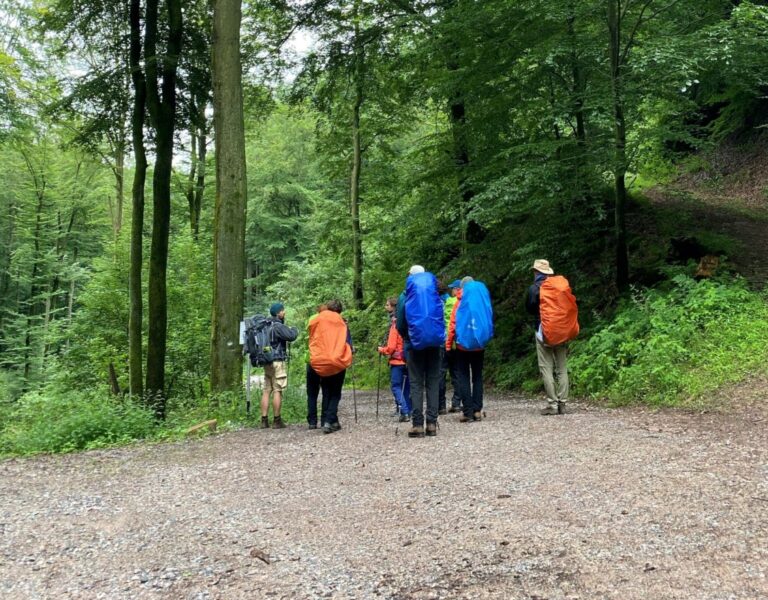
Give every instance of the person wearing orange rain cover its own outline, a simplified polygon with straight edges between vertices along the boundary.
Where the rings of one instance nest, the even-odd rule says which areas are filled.
[[[535,317],[537,359],[547,398],[547,406],[541,410],[541,415],[565,415],[569,392],[569,382],[567,366],[567,349],[566,342],[577,334],[579,329],[577,315],[565,313],[558,316],[558,331],[546,331],[542,323],[544,315],[542,309],[542,285],[546,288],[549,295],[552,282],[564,282],[562,296],[568,304],[572,303],[570,313],[574,313],[576,309],[575,301],[567,281],[562,276],[556,276],[548,261],[543,259],[536,259],[532,267],[534,274],[534,283],[529,288],[526,299],[526,311]],[[547,301],[548,311],[552,311],[552,303]],[[557,378],[557,387],[555,383],[555,374]]]

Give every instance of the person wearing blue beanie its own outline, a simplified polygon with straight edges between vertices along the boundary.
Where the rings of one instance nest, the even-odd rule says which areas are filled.
[[[262,428],[270,428],[268,416],[270,395],[272,396],[273,416],[272,428],[280,429],[285,427],[281,417],[281,411],[282,395],[287,386],[287,370],[286,366],[287,354],[287,342],[292,342],[298,337],[298,331],[296,327],[289,327],[284,324],[285,308],[281,302],[275,302],[270,307],[271,323],[271,342],[273,362],[264,366],[264,386],[261,405]]]

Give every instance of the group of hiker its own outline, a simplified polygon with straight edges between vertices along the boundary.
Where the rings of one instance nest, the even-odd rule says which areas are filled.
[[[485,284],[468,275],[444,286],[420,265],[413,265],[408,271],[404,289],[400,295],[386,299],[385,309],[389,317],[389,329],[378,350],[379,355],[388,360],[395,414],[400,422],[412,422],[407,436],[414,438],[437,435],[438,416],[460,412],[459,423],[469,423],[483,420],[483,372],[485,348],[494,336],[493,313],[490,295]],[[565,414],[568,399],[567,343],[578,334],[578,316],[575,298],[566,279],[555,275],[547,260],[537,259],[533,265],[534,282],[528,289],[524,305],[535,321],[535,340],[539,369],[543,380],[547,403],[541,415]],[[308,427],[328,434],[341,430],[338,411],[347,369],[351,366],[355,350],[348,325],[341,315],[343,308],[339,299],[322,304],[308,322],[309,358],[306,368],[307,414]],[[261,427],[270,428],[268,416],[270,396],[273,410],[272,428],[285,427],[280,415],[282,394],[287,385],[287,344],[298,337],[298,328],[285,326],[285,306],[275,302],[270,308],[270,317],[256,317],[248,321],[245,350],[254,366],[264,366],[264,381],[261,405]],[[449,375],[454,393],[449,408],[446,394]],[[319,422],[316,403],[322,393]]]

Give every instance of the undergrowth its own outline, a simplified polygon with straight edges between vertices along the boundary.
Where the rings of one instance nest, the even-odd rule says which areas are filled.
[[[609,323],[596,326],[589,338],[574,343],[569,364],[574,394],[609,400],[614,406],[638,402],[659,406],[695,406],[707,403],[709,393],[728,383],[739,381],[754,372],[765,371],[768,357],[768,305],[760,294],[749,290],[743,280],[696,281],[685,275],[677,275],[670,281],[654,289],[639,292],[620,306]]]

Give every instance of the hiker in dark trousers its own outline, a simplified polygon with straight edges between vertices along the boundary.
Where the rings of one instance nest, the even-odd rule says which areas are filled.
[[[547,406],[541,411],[541,415],[549,415],[564,414],[569,392],[569,383],[567,367],[567,349],[564,344],[553,346],[546,344],[543,338],[541,327],[540,300],[540,290],[542,283],[554,273],[548,261],[539,258],[534,263],[532,268],[534,272],[534,283],[529,287],[526,299],[526,310],[535,317],[535,339],[539,369],[542,377],[547,398]],[[555,373],[557,377],[557,390],[555,386]]]
[[[446,341],[446,350],[454,353],[456,364],[456,371],[458,382],[459,395],[463,409],[463,413],[459,420],[463,423],[482,420],[483,398],[483,381],[484,349],[468,350],[459,345],[456,338],[456,315],[461,303],[463,292],[463,286],[468,282],[473,281],[473,277],[464,277],[461,281],[457,296],[457,300],[452,309],[448,333]]]
[[[309,322],[310,339],[309,343],[310,353],[310,365],[308,371],[308,382],[315,386],[318,378],[322,397],[322,432],[327,434],[339,431],[341,427],[338,417],[338,410],[347,367],[351,366],[353,349],[349,328],[340,315],[343,309],[342,304],[339,300],[331,300],[326,304],[327,310],[320,313]],[[316,403],[317,394],[315,390],[312,391]],[[337,313],[332,315],[327,313]]]
[[[439,381],[441,358],[441,347],[444,342],[444,329],[441,333],[442,338],[438,343],[419,349],[415,348],[409,335],[409,328],[406,290],[399,297],[396,313],[396,326],[399,333],[403,337],[411,389],[411,403],[412,429],[407,433],[409,437],[435,436],[437,432],[439,393]],[[425,269],[419,265],[413,265],[409,271],[409,275],[425,274]],[[434,290],[429,290],[433,294],[439,312],[442,308],[437,291],[437,285],[435,279]],[[424,400],[426,394],[426,431],[424,427],[425,418],[424,409]]]
[[[312,430],[317,429],[318,425],[317,406],[318,399],[320,395],[321,385],[321,377],[314,371],[308,361],[306,368],[307,411],[308,429]],[[317,309],[317,313],[309,318],[308,325],[321,312],[328,309],[325,304],[321,304]],[[320,423],[324,422],[323,418],[324,416],[321,411],[321,418]]]
[[[396,327],[396,317],[397,297],[391,297],[386,301],[385,310],[390,314],[390,327],[387,339],[386,345],[378,347],[378,353],[387,356],[390,368],[390,378],[391,388],[398,410],[400,423],[410,421],[411,408],[410,397],[410,384],[407,374],[406,358],[403,339]]]
[[[461,412],[461,401],[458,392],[458,376],[456,370],[456,362],[455,351],[446,348],[443,353],[443,357],[441,362],[439,402],[439,414],[441,414]],[[457,300],[457,295],[461,282],[458,278],[452,282],[447,286],[448,294],[444,301],[444,320],[447,335],[453,308]],[[446,411],[447,405],[447,376],[449,374],[452,388],[452,396],[450,409]]]
[[[264,387],[261,404],[261,428],[270,428],[268,416],[270,394],[272,396],[273,416],[272,427],[279,429],[285,427],[281,417],[281,411],[282,395],[287,386],[287,371],[286,367],[287,351],[287,343],[296,340],[299,331],[294,327],[288,327],[284,324],[285,308],[283,304],[278,302],[271,305],[270,314],[273,321],[272,332],[272,355],[274,359],[272,363],[264,366]]]

